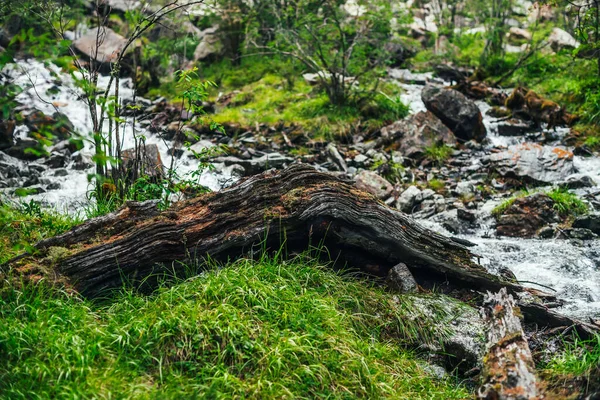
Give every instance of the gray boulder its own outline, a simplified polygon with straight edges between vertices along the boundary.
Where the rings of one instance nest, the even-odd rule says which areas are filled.
[[[410,213],[413,209],[415,205],[416,205],[422,201],[422,192],[418,187],[414,186],[410,186],[402,193],[396,203],[396,208],[406,213]]]
[[[408,116],[406,119],[398,121],[381,129],[381,133],[382,141],[389,142],[406,157],[417,159],[422,158],[424,154],[425,148],[437,145],[445,144],[451,146],[456,145],[456,137],[448,127],[442,123],[442,121],[432,113],[428,111],[422,111],[418,113]]]
[[[454,134],[459,140],[466,141],[473,140],[480,141],[484,139],[487,133],[480,110],[474,102],[456,90],[431,85],[427,85],[421,92],[421,98],[427,109],[437,116]]]
[[[414,278],[412,274],[404,263],[400,263],[395,266],[391,268],[386,279],[386,283],[388,287],[393,291],[399,293],[407,293],[416,292],[418,287],[417,283]]]
[[[575,49],[579,47],[580,43],[571,35],[567,32],[559,28],[555,27],[548,38],[548,41],[552,49],[556,52],[564,49],[569,50]]]
[[[573,153],[558,147],[545,146],[529,143],[525,143],[517,145],[511,146],[506,150],[498,153],[494,153],[490,155],[491,168],[504,177],[514,178],[522,180],[528,183],[543,184],[549,184],[563,181],[568,177],[576,172],[573,162]]]
[[[391,194],[393,190],[393,186],[385,179],[373,171],[363,170],[356,176],[355,181],[355,185],[358,189],[363,190],[374,195],[375,196],[380,199],[385,199]]]
[[[194,60],[196,61],[208,59],[212,57],[220,55],[222,53],[223,47],[219,38],[219,26],[214,26],[200,32],[198,36],[199,42],[194,52]]]
[[[116,61],[127,42],[126,38],[118,34],[111,29],[106,27],[98,27],[89,30],[87,33],[73,42],[73,47],[79,52],[99,63],[112,63]],[[99,46],[97,46],[97,42],[98,38],[102,38]],[[128,50],[132,49],[131,45]]]
[[[591,214],[582,216],[576,218],[572,225],[573,228],[578,228],[587,229],[600,236],[600,214]]]

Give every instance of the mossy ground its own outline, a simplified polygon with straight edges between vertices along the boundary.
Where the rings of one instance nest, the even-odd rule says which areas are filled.
[[[332,105],[324,91],[317,86],[311,86],[301,77],[304,71],[284,60],[272,58],[254,56],[243,59],[240,65],[233,65],[227,61],[200,66],[199,79],[215,82],[217,87],[211,91],[211,100],[216,102],[216,113],[210,116],[214,121],[226,125],[234,124],[253,129],[258,123],[273,126],[298,127],[312,138],[329,140],[342,138],[356,133],[375,130],[407,115],[409,109],[399,100],[400,88],[394,85],[382,83],[373,95],[359,101],[350,101],[344,105]],[[165,81],[161,87],[151,91],[148,96],[163,95],[176,102],[178,94],[173,82]]]

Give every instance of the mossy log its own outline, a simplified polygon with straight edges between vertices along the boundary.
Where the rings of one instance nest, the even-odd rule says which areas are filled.
[[[36,245],[38,252],[33,255],[23,255],[8,263],[8,267],[25,269],[29,265],[48,263],[54,272],[86,297],[95,297],[111,289],[121,288],[125,281],[135,284],[142,282],[151,289],[161,275],[185,272],[187,263],[208,257],[221,261],[231,260],[252,252],[284,248],[291,253],[322,245],[337,265],[354,267],[377,276],[385,277],[391,268],[399,263],[405,263],[418,280],[445,282],[482,292],[499,290],[505,286],[513,295],[527,291],[537,298],[544,298],[544,294],[520,286],[489,273],[475,261],[475,256],[459,242],[424,228],[406,214],[390,208],[370,195],[329,174],[321,173],[307,165],[294,165],[282,171],[269,171],[249,178],[227,189],[175,204],[166,211],[158,211],[155,202],[131,202],[114,213],[88,221],[59,236],[47,239]],[[549,312],[542,304],[529,308],[536,322],[542,320]],[[51,247],[61,247],[60,260],[47,256]],[[563,323],[565,319],[547,319]]]
[[[486,354],[483,367],[483,383],[478,392],[478,398],[483,399],[506,400],[529,400],[542,398],[535,373],[535,366],[529,346],[519,318],[519,311],[513,298],[507,293],[506,289],[501,289],[497,294],[488,293],[486,297],[482,311],[488,325],[487,344]]]

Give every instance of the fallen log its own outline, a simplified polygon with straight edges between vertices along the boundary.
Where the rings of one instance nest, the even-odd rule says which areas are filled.
[[[483,382],[478,391],[478,398],[494,400],[528,400],[542,398],[535,373],[535,368],[530,349],[518,316],[519,311],[512,296],[507,293],[506,289],[501,289],[497,294],[488,293],[484,302],[482,313],[488,325],[487,343],[482,375]]]
[[[482,290],[498,290],[505,285],[518,292],[523,290],[520,286],[504,281],[488,272],[474,261],[473,254],[464,246],[419,225],[407,215],[386,206],[370,195],[355,188],[329,174],[320,173],[307,165],[294,165],[281,172],[270,171],[252,177],[230,188],[176,204],[166,211],[160,213],[152,202],[131,203],[115,213],[89,221],[62,235],[42,241],[35,246],[43,252],[36,257],[36,262],[43,262],[43,253],[51,247],[63,247],[65,256],[55,263],[55,270],[70,281],[79,292],[92,298],[107,289],[122,287],[124,279],[134,282],[146,279],[153,274],[185,268],[177,262],[208,256],[219,261],[236,258],[258,246],[265,248],[279,248],[284,241],[289,250],[305,250],[311,245],[324,244],[333,258],[380,276],[386,276],[390,268],[402,262],[418,274],[437,274],[440,278]],[[32,262],[31,257],[25,257],[11,264]]]
[[[130,202],[114,213],[90,220],[61,235],[41,241],[36,245],[37,253],[20,255],[0,269],[12,268],[26,270],[28,266],[45,265],[45,270],[52,270],[86,297],[95,297],[107,290],[121,288],[126,281],[138,286],[141,281],[150,290],[164,274],[179,274],[186,271],[186,263],[207,257],[221,261],[237,258],[252,251],[279,250],[283,244],[289,252],[301,252],[313,246],[324,245],[330,258],[342,266],[347,265],[384,278],[392,267],[404,262],[417,280],[435,280],[482,292],[499,290],[504,287],[514,295],[528,292],[524,298],[555,301],[553,297],[492,275],[474,261],[475,256],[461,243],[422,227],[406,214],[390,208],[371,195],[359,190],[330,174],[321,173],[307,165],[294,165],[282,171],[269,171],[249,178],[227,189],[175,204],[166,211],[158,211],[156,202]],[[557,324],[579,322],[574,320],[549,318],[550,311],[540,305],[522,308],[532,312],[535,322],[549,320]]]

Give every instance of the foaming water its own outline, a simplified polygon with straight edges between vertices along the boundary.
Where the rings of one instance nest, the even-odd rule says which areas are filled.
[[[55,65],[38,61],[34,59],[18,61],[5,67],[2,72],[15,84],[24,89],[15,99],[27,109],[37,109],[49,115],[59,112],[67,116],[72,123],[76,133],[84,138],[84,147],[81,152],[89,157],[93,154],[93,143],[90,136],[93,129],[91,113],[81,96],[81,92],[72,76],[63,72]],[[60,184],[60,189],[52,190],[42,194],[31,196],[25,199],[32,198],[60,208],[77,209],[86,199],[86,194],[89,190],[88,175],[94,173],[93,168],[81,171],[73,169],[71,165],[67,166],[69,173],[66,177],[55,177],[53,170],[45,171],[41,176]],[[173,165],[179,176],[183,176],[197,169],[198,162],[190,157],[191,153],[186,150],[180,158],[172,159],[168,152],[172,144],[139,126],[134,126],[132,118],[127,118],[121,127],[122,149],[134,148],[135,138],[144,137],[147,144],[156,144],[165,166]],[[199,183],[213,190],[218,190],[232,180],[230,169],[218,164],[214,172],[205,171],[201,176]],[[131,78],[119,79],[119,94],[122,100],[132,99],[134,94]],[[109,76],[99,76],[98,87],[103,90],[109,85]],[[23,125],[16,128],[18,138],[25,139],[29,129]],[[104,133],[108,132],[108,121],[104,122]],[[6,159],[12,159],[4,154]]]
[[[470,249],[479,257],[479,263],[493,273],[497,273],[502,268],[509,268],[523,285],[556,294],[565,303],[557,311],[578,318],[600,318],[600,240],[581,241],[556,239],[530,239],[495,237],[490,235],[494,230],[490,212],[500,201],[489,201],[478,210],[478,220],[482,225],[473,234],[457,236],[476,244]],[[504,147],[528,142],[526,136],[505,137],[498,135],[498,121],[486,114],[491,107],[484,101],[476,102],[482,113],[484,124],[488,132],[488,147]],[[600,157],[574,156],[574,163],[579,175],[587,175],[596,182],[597,187],[577,190],[578,195],[600,190]],[[398,83],[405,91],[401,98],[409,105],[412,112],[420,111],[425,109],[420,96],[423,86]],[[448,236],[454,236],[439,223],[431,220],[418,220],[423,225],[435,231]],[[550,133],[558,139],[568,134],[568,128],[558,128]],[[472,160],[476,165],[480,160]],[[551,188],[540,188],[545,191]]]

